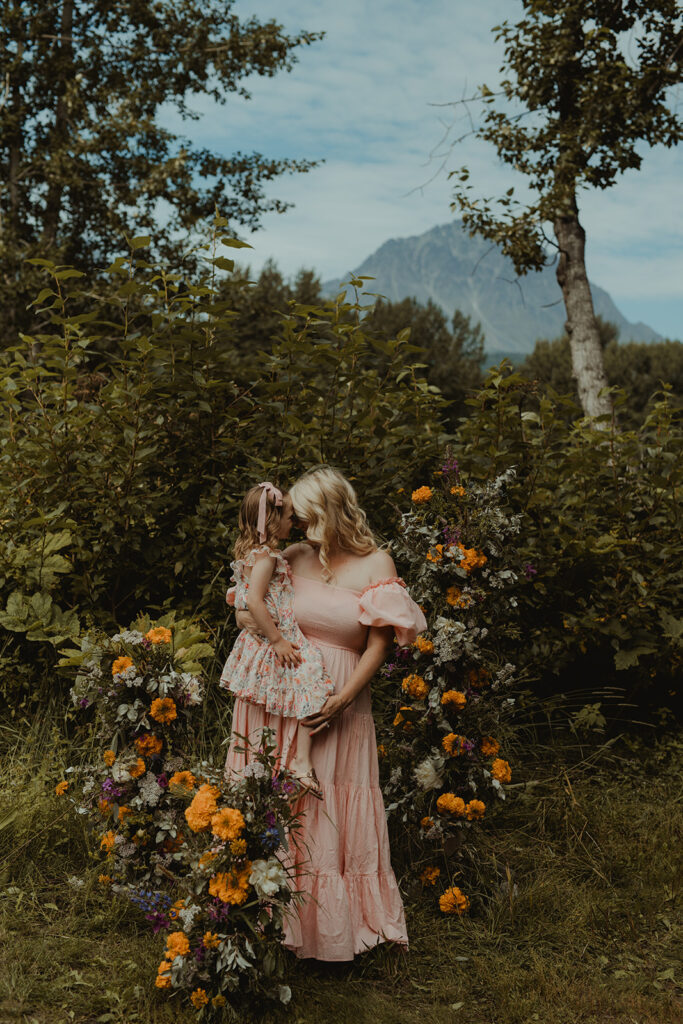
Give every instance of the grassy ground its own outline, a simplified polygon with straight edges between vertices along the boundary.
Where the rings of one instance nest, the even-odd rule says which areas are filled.
[[[409,872],[402,878],[411,940],[410,953],[381,948],[349,965],[329,966],[292,962],[293,999],[288,1020],[301,1024],[332,1020],[337,1024],[575,1024],[668,1024],[681,1019],[680,932],[675,903],[680,844],[683,739],[671,737],[650,750],[621,740],[606,748],[583,747],[557,733],[531,741],[505,813],[481,830],[476,863],[458,881],[472,898],[471,916],[454,920],[440,917],[431,894],[421,898]],[[84,826],[51,791],[70,753],[57,733],[38,723],[24,734],[0,730],[3,753],[0,798],[0,1021],[30,1024],[160,1024],[195,1021],[194,1014],[152,987],[163,939],[154,939],[123,901],[112,902],[97,887],[97,866],[89,860]],[[89,876],[82,890],[69,887],[68,876]]]

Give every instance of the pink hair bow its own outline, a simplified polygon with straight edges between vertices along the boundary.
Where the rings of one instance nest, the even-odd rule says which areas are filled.
[[[269,496],[273,498],[275,506],[277,507],[282,505],[282,492],[270,482],[266,481],[258,484],[257,486],[263,488],[260,498],[257,525],[260,543],[264,543],[267,538],[266,530],[267,500]]]

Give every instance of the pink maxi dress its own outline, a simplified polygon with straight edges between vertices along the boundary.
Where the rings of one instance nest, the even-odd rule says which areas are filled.
[[[408,942],[403,904],[391,864],[387,825],[379,778],[376,738],[368,683],[349,707],[313,738],[312,761],[324,794],[323,802],[307,795],[301,799],[302,825],[292,859],[296,888],[309,896],[286,918],[285,945],[298,956],[327,961],[346,961],[383,941]],[[427,626],[423,614],[398,578],[383,580],[360,591],[293,574],[295,616],[304,634],[319,646],[337,693],[341,691],[366,647],[368,626],[393,626],[400,645],[408,644]],[[225,767],[226,774],[239,773],[245,762],[238,735],[257,740],[265,726],[273,730],[283,765],[288,765],[295,753],[297,720],[266,712],[264,707],[239,697],[235,699],[231,740]]]

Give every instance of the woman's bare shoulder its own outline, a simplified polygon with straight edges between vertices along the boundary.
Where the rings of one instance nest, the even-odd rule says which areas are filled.
[[[366,556],[367,561],[366,563],[370,578],[369,582],[373,583],[383,579],[393,577],[397,575],[396,567],[393,559],[388,551],[384,549],[378,549]]]
[[[301,564],[312,555],[313,550],[307,542],[299,542],[290,545],[282,551],[283,556],[289,563],[292,567],[297,562]]]

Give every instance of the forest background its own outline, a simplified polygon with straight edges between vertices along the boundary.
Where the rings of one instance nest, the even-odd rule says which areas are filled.
[[[618,344],[610,324],[597,325],[614,411],[596,428],[576,400],[567,338],[540,340],[523,365],[482,368],[485,342],[478,326],[455,309],[450,318],[435,306],[371,300],[367,281],[351,280],[351,297],[325,298],[312,268],[289,282],[270,264],[251,282],[239,227],[254,226],[269,205],[264,184],[285,171],[306,172],[307,162],[237,154],[230,159],[183,147],[154,118],[163,101],[184,106],[192,91],[239,92],[247,72],[268,76],[293,68],[297,48],[315,44],[316,32],[289,37],[275,23],[238,22],[231,5],[101,4],[67,0],[58,5],[9,3],[2,12],[3,49],[9,60],[2,110],[2,259],[0,627],[0,693],[6,769],[0,833],[8,888],[5,923],[14,939],[31,949],[42,921],[51,920],[46,893],[88,862],[84,830],[61,821],[45,783],[88,746],[88,732],[68,715],[70,677],[58,667],[60,649],[95,625],[111,631],[143,613],[200,618],[216,649],[202,744],[217,755],[230,720],[214,684],[235,629],[223,603],[237,506],[248,482],[275,476],[285,483],[311,464],[330,461],[352,478],[379,538],[391,543],[414,488],[438,485],[445,456],[456,458],[464,481],[484,483],[513,468],[504,492],[505,514],[524,518],[514,557],[517,584],[515,620],[501,625],[502,657],[515,660],[519,707],[509,740],[523,762],[518,803],[498,827],[505,870],[486,841],[472,855],[485,908],[467,935],[490,970],[499,937],[532,945],[542,935],[543,956],[531,972],[526,1010],[516,1007],[517,980],[504,972],[495,997],[510,1021],[529,1020],[573,984],[568,962],[548,981],[562,933],[544,931],[541,892],[557,910],[586,871],[610,878],[603,924],[587,898],[577,932],[594,950],[588,976],[601,996],[574,1009],[575,1019],[669,1019],[676,982],[668,961],[672,933],[671,841],[639,817],[639,848],[620,861],[615,836],[626,813],[617,775],[638,779],[648,811],[677,762],[676,718],[681,662],[681,344]],[[68,1019],[69,985],[60,983],[45,1013],[46,992],[12,961],[2,999],[6,1013],[42,1021]],[[435,1021],[454,1006],[476,1022],[483,993],[463,976],[463,949],[456,936],[432,1010]],[[80,1001],[77,1019],[133,1020],[152,1011],[133,975],[117,987]],[[418,975],[402,968],[406,1013],[390,1017],[391,967],[380,959],[349,976],[349,994],[371,972],[373,999],[386,1019],[413,1020]],[[587,793],[603,771],[611,804],[593,854],[585,852],[583,831],[599,812]],[[429,915],[409,882],[421,962],[437,969]],[[140,926],[122,909],[114,925],[106,905],[97,910],[104,960],[112,928],[121,928],[135,946]],[[647,843],[658,845],[652,884],[631,891],[620,879],[647,860]],[[537,858],[524,838],[550,806],[545,845]],[[67,889],[52,906],[71,915],[74,948],[82,910]],[[390,693],[378,712],[378,730],[388,730],[398,698]],[[568,858],[565,878],[556,880],[547,866],[560,846]],[[616,918],[618,935],[605,965],[597,948]],[[155,218],[159,198],[175,210],[165,233]],[[189,249],[177,240],[181,226],[203,232]],[[23,899],[32,909],[19,933],[13,915]],[[37,833],[32,816],[38,798],[47,824]],[[655,921],[657,935],[642,949],[644,923]],[[339,997],[322,977],[319,998],[333,1001]],[[49,958],[52,939],[30,956]],[[570,778],[587,789],[577,802]],[[397,842],[398,868],[411,875]]]

